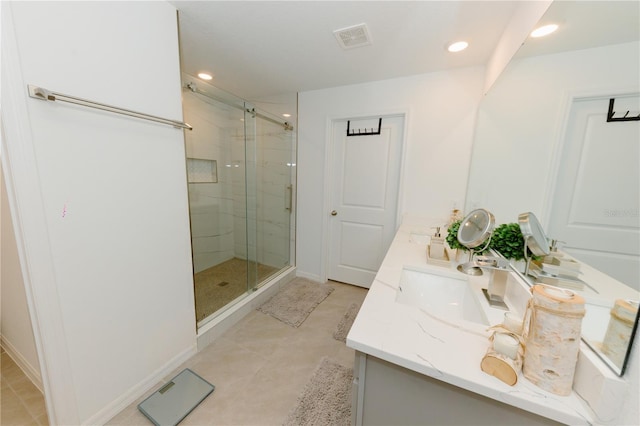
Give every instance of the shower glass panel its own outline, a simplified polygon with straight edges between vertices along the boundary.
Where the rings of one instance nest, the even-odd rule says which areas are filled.
[[[183,89],[183,104],[185,120],[193,126],[193,131],[185,132],[194,275],[196,314],[199,327],[242,299],[265,282],[271,276],[291,265],[291,190],[293,179],[294,133],[266,113],[257,112],[253,106],[236,97],[199,81]],[[198,80],[182,75],[186,84]]]
[[[256,146],[255,157],[257,178],[256,183],[256,245],[258,285],[282,268],[290,265],[291,239],[292,184],[293,180],[294,166],[293,157],[294,133],[290,127],[283,126],[281,122],[266,113],[258,112],[255,119],[256,127]]]

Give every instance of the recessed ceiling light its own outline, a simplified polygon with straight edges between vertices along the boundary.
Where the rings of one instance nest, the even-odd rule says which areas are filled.
[[[530,36],[535,38],[539,37],[542,37],[550,34],[554,32],[558,29],[558,25],[556,24],[548,24],[535,29],[535,30],[531,32]]]
[[[469,44],[465,41],[459,41],[451,44],[446,49],[450,52],[459,52],[467,48]]]
[[[200,73],[199,72],[198,77],[204,80],[211,80],[213,76],[207,73]]]
[[[283,115],[283,117],[287,118],[291,117],[291,114],[285,113],[281,114]]]

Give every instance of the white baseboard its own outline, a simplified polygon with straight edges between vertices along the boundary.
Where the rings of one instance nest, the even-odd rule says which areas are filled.
[[[313,274],[298,270],[296,273],[297,278],[298,277],[304,278],[317,282],[323,282],[320,276],[316,274]]]
[[[146,378],[131,388],[122,395],[82,423],[86,425],[102,425],[106,423],[154,387],[160,384],[175,370],[188,359],[197,353],[197,345],[195,344],[180,353],[164,365],[156,370]]]
[[[4,336],[0,336],[0,344],[2,347],[35,386],[44,394],[41,374],[39,370],[32,366],[20,352]]]

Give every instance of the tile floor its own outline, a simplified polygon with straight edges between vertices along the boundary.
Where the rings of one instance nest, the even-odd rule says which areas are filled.
[[[348,307],[353,303],[361,304],[366,295],[366,289],[334,282],[329,283],[336,288],[309,316],[300,327],[294,328],[258,311],[254,311],[233,327],[212,344],[194,356],[164,380],[168,380],[184,368],[189,368],[216,386],[216,390],[188,416],[180,425],[281,425],[289,412],[295,405],[299,395],[324,356],[328,356],[346,366],[353,367],[354,351],[332,337],[333,333]],[[152,424],[137,410],[137,404],[158,388],[160,384],[112,419],[108,425],[148,425]]]
[[[42,394],[33,384],[6,352],[2,348],[1,353],[0,381],[1,383],[0,396],[0,425],[5,426],[10,426],[37,425],[41,426],[48,425],[48,421],[45,406],[44,398]]]

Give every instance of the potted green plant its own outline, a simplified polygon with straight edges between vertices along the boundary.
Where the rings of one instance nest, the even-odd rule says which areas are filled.
[[[457,238],[458,231],[462,220],[459,220],[454,222],[449,226],[447,236],[445,240],[451,249],[455,250],[459,249],[463,251],[468,251],[468,248],[460,243]]]
[[[524,238],[518,223],[510,223],[500,225],[494,229],[489,247],[494,250],[500,253],[507,259],[520,260],[524,259]]]

